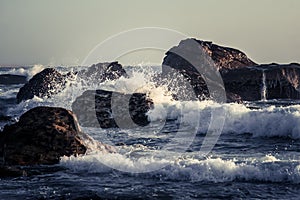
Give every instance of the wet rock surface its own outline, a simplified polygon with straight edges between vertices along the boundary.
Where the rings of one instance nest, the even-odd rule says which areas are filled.
[[[70,74],[64,75],[60,73],[56,70],[52,68],[47,68],[35,75],[21,88],[20,89],[17,95],[17,102],[19,103],[22,101],[26,100],[31,99],[35,96],[40,97],[51,97],[51,95],[56,94],[60,92],[65,88],[67,81],[67,79]]]
[[[75,100],[72,106],[72,111],[77,115],[78,119],[80,125],[86,127],[116,128],[121,126],[121,128],[132,128],[131,124],[135,124],[139,126],[145,126],[150,123],[146,114],[153,106],[152,100],[148,98],[146,94],[140,93],[127,94],[103,90],[88,90]]]
[[[61,156],[67,156],[85,154],[87,150],[87,147],[82,138],[83,133],[81,133],[77,123],[76,118],[72,112],[62,108],[42,107],[36,107],[23,114],[18,122],[9,126],[5,126],[3,132],[0,133],[0,154],[3,165],[22,165],[57,164],[59,161]]]
[[[83,70],[78,72],[78,77],[79,77],[83,79],[92,81],[103,82],[107,80],[114,80],[119,78],[122,76],[127,76],[126,72],[122,66],[122,65],[117,62],[104,62],[106,63],[101,63],[95,64],[86,69]]]
[[[219,46],[209,42],[193,39],[187,39],[180,42],[178,46],[172,48],[167,52],[163,62],[162,72],[166,75],[172,78],[177,84],[170,84],[170,91],[178,86],[178,77],[182,75],[189,84],[192,89],[182,90],[184,94],[178,96],[185,96],[184,100],[191,100],[192,95],[188,95],[188,90],[192,90],[199,100],[211,98],[213,99],[207,84],[215,85],[211,88],[220,88],[226,91],[227,102],[233,102],[252,101],[272,99],[299,99],[300,97],[298,90],[300,89],[300,70],[299,72],[300,65],[296,63],[286,64],[269,64],[259,65],[251,60],[241,51],[232,48]],[[223,83],[215,81],[214,77],[221,76]],[[179,87],[184,84],[179,83]],[[194,66],[197,66],[197,71]]]
[[[223,78],[226,91],[239,95],[242,99],[246,101],[250,101],[261,100],[265,98],[265,100],[272,99],[300,99],[300,95],[299,91],[300,87],[300,65],[295,63],[290,64],[282,65],[277,64],[261,65],[254,67],[249,67],[240,69],[236,69],[224,72],[221,72]]]
[[[99,83],[103,82],[107,80],[114,80],[119,78],[122,76],[127,76],[126,72],[121,65],[117,62],[112,62],[110,63],[99,63],[78,72],[70,72],[63,74],[52,68],[47,68],[42,71],[31,78],[28,83],[25,84],[19,91],[17,95],[17,102],[19,103],[26,100],[31,99],[35,96],[42,98],[49,98],[53,95],[59,93],[65,89],[68,82],[74,80],[76,77],[85,80],[88,84],[89,80],[92,84],[94,82]]]

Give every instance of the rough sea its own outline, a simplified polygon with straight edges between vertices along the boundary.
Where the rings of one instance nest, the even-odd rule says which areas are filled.
[[[74,157],[63,157],[58,165],[52,166],[36,166],[37,175],[14,178],[5,178],[0,180],[0,199],[300,199],[300,102],[289,100],[263,100],[255,102],[244,102],[244,104],[230,103],[221,104],[211,101],[175,101],[167,94],[165,87],[156,87],[151,81],[151,76],[159,72],[160,67],[126,67],[130,77],[106,82],[99,84],[88,84],[81,81],[70,83],[64,91],[50,98],[43,99],[39,97],[16,104],[16,95],[21,85],[0,85],[0,115],[11,116],[11,121],[0,120],[0,130],[7,124],[18,120],[21,114],[36,106],[53,106],[71,109],[73,101],[87,89],[104,89],[129,93],[138,92],[147,92],[154,102],[154,109],[148,112],[148,117],[151,122],[149,126],[132,129],[105,129],[89,127],[80,128],[95,139],[115,146],[117,153],[113,154],[105,154],[94,149],[84,156]],[[0,68],[0,74],[16,74],[26,76],[28,80],[36,73],[42,70],[44,66],[31,66],[33,67]],[[208,154],[203,151],[202,146],[208,135],[215,131],[220,131],[220,135],[214,136],[216,143],[212,145],[212,149]],[[64,67],[57,67],[62,72],[76,70],[76,68]],[[212,121],[216,124],[211,127]]]

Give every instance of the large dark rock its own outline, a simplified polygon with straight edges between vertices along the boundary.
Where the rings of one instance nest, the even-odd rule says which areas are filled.
[[[300,87],[300,65],[295,63],[284,65],[273,64],[265,65],[261,65],[254,67],[250,67],[237,69],[233,69],[228,71],[221,71],[221,72],[226,90],[229,93],[233,93],[240,96],[242,100],[247,101],[261,100],[270,99],[300,99],[300,95],[299,91]],[[265,91],[265,96],[264,93],[264,89]]]
[[[31,99],[35,96],[43,98],[44,97],[51,97],[51,95],[56,94],[60,92],[65,88],[68,78],[71,74],[64,75],[60,73],[56,70],[52,68],[47,68],[35,75],[21,88],[20,89],[17,95],[17,101],[18,103],[25,100]]]
[[[91,91],[93,90],[89,90],[84,92],[81,96],[76,99],[72,105],[73,112],[77,115],[78,119],[80,125],[86,127],[117,128],[115,127],[128,128],[133,128],[133,123],[139,126],[145,126],[149,124],[148,118],[146,113],[152,108],[153,104],[152,100],[148,98],[146,94],[140,93],[127,94],[116,92],[101,90]]]
[[[122,76],[127,76],[126,72],[122,66],[122,65],[117,62],[108,62],[104,63],[101,63],[95,64],[86,69],[83,70],[78,72],[78,77],[79,77],[86,80],[92,81],[96,81],[99,83],[103,82],[107,80],[114,80],[119,78]]]
[[[257,65],[245,56],[245,54],[235,49],[215,45],[210,42],[207,42],[194,39],[188,39],[181,41],[179,45],[172,48],[167,52],[163,62],[162,71],[162,75],[170,79],[169,88],[172,92],[176,87],[180,87],[181,83],[178,84],[178,77],[181,75],[188,82],[194,93],[194,95],[176,94],[180,100],[193,100],[192,96],[194,96],[201,100],[213,97],[209,90],[208,83],[213,87],[210,88],[219,88],[218,91],[224,90],[223,86],[218,70],[221,68],[227,69],[244,67],[248,65]],[[188,92],[187,84],[180,91]]]
[[[27,82],[26,77],[26,76],[19,75],[5,74],[0,74],[0,84],[6,85],[19,84],[25,84]]]
[[[210,84],[223,85],[217,82],[212,78],[221,75],[223,83],[225,87],[227,102],[233,102],[252,101],[270,99],[300,99],[299,91],[300,87],[300,65],[295,63],[284,65],[273,64],[265,65],[258,65],[251,60],[242,52],[236,49],[226,47],[222,47],[209,42],[193,39],[187,39],[180,42],[178,46],[172,48],[167,52],[163,62],[163,66],[162,70],[171,80],[169,83],[169,90],[173,92],[175,88],[180,88],[184,81],[180,81],[179,75],[183,76],[189,83],[191,87],[186,90],[182,87],[179,92],[184,93],[184,95],[180,94],[179,96],[185,96],[184,100],[191,100],[191,95],[186,95],[191,89],[199,100],[209,98],[213,99],[208,86]],[[218,70],[215,74],[213,69]],[[197,66],[197,71],[194,66]]]
[[[3,132],[0,133],[0,155],[3,166],[18,165],[55,164],[59,162],[61,156],[67,156],[85,154],[88,148],[87,143],[91,143],[92,139],[87,135],[81,132],[76,117],[72,112],[62,108],[46,107],[37,107],[30,110],[21,116],[18,122],[12,125],[5,126]],[[101,143],[95,145],[104,150],[110,151],[109,147],[105,145],[102,146]]]

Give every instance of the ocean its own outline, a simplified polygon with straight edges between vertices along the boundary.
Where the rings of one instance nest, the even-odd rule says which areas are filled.
[[[81,127],[83,132],[87,133],[95,139],[115,146],[118,152],[114,154],[105,154],[94,149],[84,156],[72,157],[63,157],[58,165],[50,166],[35,166],[38,175],[0,179],[0,199],[223,199],[299,199],[300,187],[300,101],[290,100],[263,100],[254,102],[234,103],[218,103],[211,101],[174,101],[164,87],[156,87],[151,78],[160,71],[160,67],[134,66],[136,67],[125,67],[130,77],[101,83],[85,83],[81,80],[70,83],[64,91],[50,98],[34,98],[16,105],[16,95],[21,85],[0,85],[0,115],[13,117],[9,120],[0,120],[0,130],[5,124],[17,121],[21,114],[37,106],[50,106],[61,107],[72,110],[72,104],[76,98],[89,89],[102,89],[127,93],[140,92],[147,92],[154,102],[154,109],[148,112],[148,118],[151,122],[149,126],[130,129],[103,129],[95,127]],[[36,73],[42,70],[43,66],[0,68],[0,74],[13,74],[24,75],[29,79]],[[207,154],[203,151],[202,146],[207,137],[215,129],[220,130],[220,134],[215,137],[216,143],[211,146],[211,151]],[[57,67],[58,72],[76,71],[77,67]],[[214,122],[217,126],[210,126],[215,117],[218,121]],[[262,92],[268,92],[265,87]]]

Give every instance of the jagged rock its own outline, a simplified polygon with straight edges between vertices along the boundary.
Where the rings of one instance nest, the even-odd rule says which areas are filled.
[[[87,143],[93,143],[92,139],[87,135],[81,132],[76,117],[72,112],[62,108],[48,107],[37,107],[30,110],[21,116],[18,122],[9,126],[5,126],[3,132],[0,133],[0,155],[3,166],[19,165],[55,164],[59,162],[61,156],[67,156],[85,154],[88,148]],[[103,147],[100,143],[95,145],[105,151],[110,152],[110,148],[104,144]]]
[[[178,73],[182,75],[187,80],[191,86],[189,90],[193,90],[198,99],[212,98],[207,84],[221,84],[214,81],[213,77],[219,73],[214,73],[214,70],[209,71],[208,69],[217,69],[220,73],[225,87],[227,100],[229,102],[236,102],[260,100],[264,98],[269,99],[299,99],[300,81],[300,65],[295,63],[287,65],[270,64],[268,65],[258,65],[251,60],[242,52],[236,49],[226,47],[222,47],[209,42],[193,39],[187,39],[180,42],[178,46],[172,48],[167,52],[163,62],[162,74],[167,74],[171,79],[169,85],[171,91],[183,84],[183,81],[178,81]],[[186,94],[183,100],[192,100],[190,95],[186,95],[189,92],[183,88],[179,92]],[[264,94],[263,87],[265,87],[266,96]],[[192,66],[197,66],[198,71]],[[182,94],[178,96],[184,96]]]
[[[0,74],[0,84],[6,85],[19,84],[25,84],[27,82],[26,77],[26,76],[19,75],[5,74]]]
[[[73,112],[77,115],[78,119],[80,125],[86,127],[91,127],[112,128],[120,127],[123,128],[132,128],[132,122],[139,126],[145,126],[149,124],[148,118],[146,113],[152,108],[153,104],[152,100],[148,98],[146,94],[142,93],[127,94],[116,92],[101,90],[91,91],[93,90],[89,90],[84,92],[81,96],[76,99],[72,105]]]
[[[126,72],[123,68],[122,65],[117,62],[107,62],[105,63],[101,63],[95,64],[86,69],[83,70],[78,72],[78,77],[83,78],[81,79],[86,79],[90,81],[97,81],[98,83],[103,82],[107,80],[114,80],[119,78],[122,76],[127,76]]]
[[[196,41],[203,47],[205,51],[212,59],[215,63],[215,64],[219,71],[221,68],[222,70],[229,69],[233,69],[245,67],[250,66],[256,66],[257,64],[247,57],[246,54],[239,50],[233,48],[220,46],[208,41],[194,40]]]
[[[195,100],[190,98],[194,96],[201,100],[206,99],[211,97],[207,83],[212,85],[220,90],[224,89],[221,81],[216,81],[217,79],[221,80],[218,70],[221,68],[234,68],[243,67],[248,64],[251,65],[256,65],[251,60],[246,57],[243,53],[237,50],[215,45],[210,42],[206,42],[194,39],[187,39],[182,41],[181,41],[179,45],[172,48],[167,52],[163,61],[162,74],[166,77],[171,79],[169,86],[171,91],[174,90],[174,82],[178,82],[177,78],[181,74],[189,84],[194,92],[194,95],[189,95],[184,94],[178,96],[183,96],[183,98],[179,97],[180,100]],[[185,88],[187,84],[185,86],[181,91],[188,92]]]
[[[254,67],[250,67],[238,69],[234,69],[227,71],[221,71],[226,91],[239,95],[244,101],[248,101],[263,100],[263,87],[265,85],[266,99],[300,99],[300,95],[299,91],[300,87],[300,65],[295,63],[285,65],[274,64],[264,65],[259,65]]]
[[[64,89],[66,85],[68,77],[71,74],[64,75],[60,73],[56,70],[52,68],[47,68],[35,75],[21,88],[20,89],[17,95],[17,102],[19,103],[22,101],[26,100],[31,99],[35,96],[40,97],[49,97],[54,94],[58,93]]]

